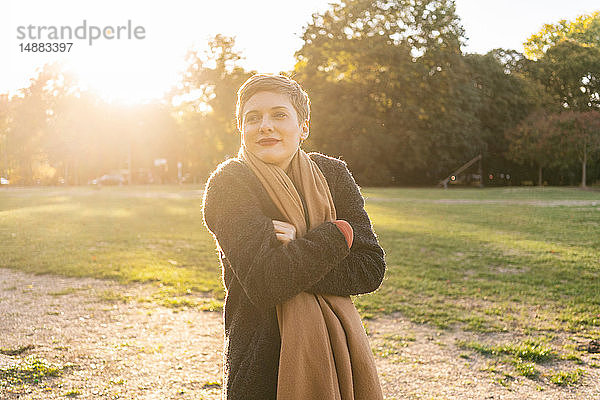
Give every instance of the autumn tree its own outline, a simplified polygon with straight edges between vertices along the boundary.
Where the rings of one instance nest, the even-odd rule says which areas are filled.
[[[348,161],[359,179],[373,185],[390,183],[391,178],[400,167],[397,163],[409,163],[412,155],[406,145],[401,149],[400,142],[403,136],[407,142],[415,137],[415,122],[407,117],[408,113],[418,113],[415,95],[417,89],[413,83],[415,73],[408,48],[391,52],[388,44],[382,37],[369,37],[349,40],[344,48],[324,60],[325,68],[301,62],[296,65],[295,78],[301,82],[311,97],[311,134],[306,144],[307,148],[343,157]],[[404,74],[398,74],[398,69],[404,67]],[[395,64],[398,68],[389,68],[390,63]],[[414,169],[414,165],[407,166]]]
[[[524,53],[528,58],[536,60],[542,58],[547,50],[558,45],[563,41],[573,41],[587,47],[600,47],[600,10],[592,13],[579,16],[574,21],[561,20],[554,24],[545,24],[541,30],[530,37],[524,44]]]
[[[204,179],[214,166],[228,157],[236,154],[240,143],[235,120],[235,108],[237,89],[251,74],[238,65],[242,56],[236,51],[234,38],[217,34],[208,44],[208,50],[191,50],[186,57],[188,67],[184,74],[179,88],[171,94],[170,101],[175,104],[175,115],[184,137],[186,167],[199,179]]]
[[[586,188],[588,162],[600,149],[600,111],[588,111],[584,112],[568,111],[553,116],[550,120],[559,136],[560,149],[570,157],[576,158],[581,164],[581,186]]]
[[[572,21],[562,20],[555,24],[548,24],[539,32],[531,36],[525,44],[525,55],[530,59],[536,61],[528,64],[527,69],[530,76],[536,79],[548,89],[561,109],[585,111],[589,109],[600,109],[600,10],[593,13],[580,16]]]
[[[40,144],[49,164],[55,171],[53,178],[50,182],[57,183],[60,177],[65,184],[78,184],[85,183],[89,174],[89,166],[94,160],[94,153],[98,152],[101,147],[97,139],[104,141],[110,136],[105,132],[98,132],[100,119],[98,103],[99,99],[88,92],[81,90],[77,81],[73,75],[58,68],[54,77],[46,83],[46,89],[48,93],[47,130],[43,140]]]
[[[550,167],[573,169],[573,161],[578,160],[582,166],[582,185],[585,186],[587,165],[594,150],[593,133],[589,132],[585,125],[594,126],[593,117],[600,108],[600,11],[582,16],[573,21],[562,20],[555,24],[547,25],[525,43],[525,55],[529,58],[518,63],[521,73],[542,85],[551,100],[545,108],[545,113],[536,112],[516,128],[507,132],[507,138],[511,143],[508,157],[522,162],[526,158],[538,165],[541,182],[541,167]]]
[[[11,181],[15,183],[31,184],[38,181],[42,181],[52,174],[48,169],[48,163],[47,156],[43,150],[43,144],[49,132],[48,120],[52,111],[50,106],[53,93],[48,90],[48,84],[57,78],[59,68],[57,64],[48,64],[37,70],[37,76],[31,79],[28,87],[20,90],[18,94],[10,99],[9,110],[9,116],[10,120],[5,139],[5,148],[8,155],[7,163]]]
[[[548,92],[554,96],[556,102],[562,109],[577,110],[582,111],[600,108],[600,47],[587,47],[573,41],[564,41],[549,49],[542,58],[530,66],[531,75],[547,88]]]
[[[581,186],[586,188],[588,163],[600,150],[600,111],[566,111],[561,113],[551,113],[537,112],[532,114],[515,128],[506,132],[510,140],[510,146],[509,157],[520,163],[528,163],[537,165],[539,173],[538,182],[542,185],[542,168],[549,167],[569,167],[575,162],[579,162],[581,166]]]
[[[552,100],[543,85],[528,76],[525,71],[526,65],[529,61],[520,53],[513,50],[503,49],[495,49],[484,55],[476,54],[465,55],[465,60],[469,68],[469,76],[477,92],[477,108],[476,115],[480,123],[480,134],[486,145],[483,154],[486,168],[491,170],[510,171],[512,176],[516,179],[522,169],[517,167],[513,157],[507,155],[510,143],[506,131],[513,129],[531,113],[540,110],[552,108]]]
[[[7,143],[9,123],[9,107],[10,103],[8,94],[0,94],[0,178],[7,178],[9,170]]]
[[[479,122],[476,117],[475,91],[465,72],[466,67],[459,48],[463,40],[463,31],[452,1],[437,0],[423,1],[410,0],[387,2],[354,0],[332,5],[325,13],[315,14],[303,33],[304,45],[296,54],[297,62],[294,72],[311,96],[313,106],[312,133],[306,145],[347,159],[359,181],[374,185],[433,182],[449,169],[479,153],[484,145],[479,135]]]
[[[513,128],[506,131],[506,135],[509,142],[509,148],[506,154],[509,158],[520,164],[530,165],[537,168],[538,172],[538,185],[543,186],[543,169],[547,167],[555,166],[557,161],[562,158],[557,155],[561,152],[560,143],[560,139],[553,120],[551,119],[551,115],[543,111],[538,111],[531,114],[517,125]]]

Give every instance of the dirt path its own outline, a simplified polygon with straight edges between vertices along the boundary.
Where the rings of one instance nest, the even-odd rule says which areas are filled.
[[[0,372],[33,357],[64,368],[60,376],[43,378],[39,383],[27,383],[21,386],[3,387],[0,373],[0,399],[202,399],[219,399],[222,367],[222,321],[220,313],[162,307],[154,303],[133,301],[111,301],[111,298],[146,298],[155,289],[148,285],[121,285],[107,281],[27,274],[0,268],[0,348],[5,350],[30,345],[35,346],[17,355],[0,355]],[[509,378],[501,371],[491,372],[489,359],[472,353],[467,354],[456,346],[456,339],[468,340],[476,337],[463,332],[441,331],[425,326],[410,323],[398,316],[367,321],[367,327],[375,353],[386,399],[600,399],[600,368],[588,368],[581,383],[573,387],[556,386],[543,378],[533,380],[518,376]]]

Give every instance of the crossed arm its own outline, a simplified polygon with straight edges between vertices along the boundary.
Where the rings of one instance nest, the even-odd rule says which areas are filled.
[[[347,239],[334,223],[327,222],[311,230],[302,238],[297,238],[292,225],[282,221],[272,220],[262,213],[258,201],[246,182],[242,182],[232,174],[223,173],[212,178],[207,185],[204,204],[204,217],[206,225],[216,238],[221,249],[230,262],[236,276],[249,299],[258,307],[271,307],[290,298],[303,291],[326,294],[349,295],[373,291],[380,285],[385,268],[383,252],[377,243],[364,208],[364,204],[357,187],[348,171],[341,165],[345,172],[341,177],[343,186],[353,185],[339,191],[342,196],[352,196],[348,204],[337,207],[338,217],[344,219],[351,225],[355,232],[352,248],[348,248]],[[351,210],[358,205],[360,210]]]

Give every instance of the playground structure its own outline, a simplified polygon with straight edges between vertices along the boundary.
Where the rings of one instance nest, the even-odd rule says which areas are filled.
[[[479,161],[478,170],[479,182],[478,186],[483,188],[483,178],[482,159],[482,155],[480,154],[474,158],[463,165],[458,169],[452,173],[446,178],[437,183],[445,189],[447,189],[449,181],[455,181],[459,175],[470,167],[476,162]]]

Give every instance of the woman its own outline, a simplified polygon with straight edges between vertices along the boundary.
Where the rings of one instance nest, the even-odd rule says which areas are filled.
[[[375,291],[381,284],[385,270],[384,253],[373,232],[359,189],[342,161],[316,153],[307,154],[299,147],[309,134],[310,104],[308,96],[298,83],[282,75],[253,75],[238,90],[236,117],[242,141],[238,157],[224,162],[213,172],[206,185],[203,204],[204,222],[216,239],[222,266],[226,297],[224,310],[225,338],[224,398],[250,400],[383,399],[371,351],[358,314],[348,296]]]

